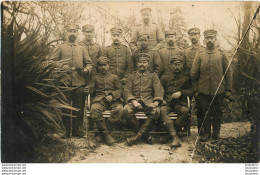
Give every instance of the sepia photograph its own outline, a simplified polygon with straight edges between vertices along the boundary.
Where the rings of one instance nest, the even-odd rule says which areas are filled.
[[[130,163],[197,163],[201,164],[216,163],[259,163],[260,57],[260,26],[259,1],[186,1],[182,2],[158,1],[3,1],[1,5],[1,108],[1,163]]]

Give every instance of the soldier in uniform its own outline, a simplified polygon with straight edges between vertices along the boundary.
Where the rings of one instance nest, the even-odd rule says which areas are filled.
[[[198,28],[192,28],[188,30],[188,32],[189,38],[192,44],[189,48],[185,49],[184,54],[185,66],[185,71],[188,76],[190,76],[190,72],[193,60],[194,60],[195,56],[199,51],[204,49],[204,47],[200,45],[199,38],[200,40],[200,29]],[[199,132],[203,133],[203,130],[201,130],[201,126],[202,122],[200,119],[202,119],[197,117],[198,128],[198,132],[201,131]],[[198,113],[201,111],[197,111]],[[200,116],[202,115],[197,115]]]
[[[97,75],[93,77],[93,78],[89,85],[85,87],[85,93],[87,94],[92,93],[94,97],[91,100],[91,117],[96,124],[101,135],[105,140],[108,145],[112,145],[115,141],[109,133],[109,130],[107,129],[105,121],[102,115],[104,111],[110,109],[112,114],[111,117],[114,121],[120,121],[123,113],[123,106],[120,98],[122,94],[122,90],[121,83],[117,76],[110,73],[109,68],[109,59],[105,57],[100,57],[97,61]]]
[[[55,66],[62,69],[67,73],[61,81],[66,87],[70,87],[70,90],[65,92],[64,93],[69,101],[72,101],[72,106],[81,110],[77,111],[74,111],[71,113],[77,117],[72,120],[68,117],[64,116],[63,119],[66,130],[66,137],[70,137],[72,132],[72,136],[78,136],[83,137],[84,135],[83,117],[84,101],[84,87],[86,83],[85,77],[91,72],[93,65],[88,53],[86,49],[82,46],[77,43],[77,39],[79,26],[75,24],[69,24],[65,26],[66,32],[67,41],[56,48],[53,52],[51,59],[57,61]],[[64,113],[70,113],[70,111],[64,111]]]
[[[167,131],[169,134],[170,138],[176,138],[172,141],[171,145],[172,147],[176,147],[181,146],[180,140],[176,134],[182,127],[187,126],[189,119],[189,114],[188,107],[187,96],[190,96],[192,94],[192,90],[191,81],[189,77],[185,75],[184,68],[184,61],[182,60],[182,56],[175,55],[169,62],[169,66],[170,70],[161,77],[161,83],[165,91],[164,97],[164,101],[167,103],[162,105],[161,110],[162,121],[166,127]],[[172,111],[174,111],[177,113],[178,117],[174,124],[175,128],[174,130],[172,122],[168,116],[168,113]]]
[[[94,31],[95,31],[95,27],[93,25],[87,24],[82,27],[82,31],[85,37],[85,39],[79,43],[81,45],[85,47],[86,48],[93,63],[93,69],[91,73],[93,77],[94,75],[95,77],[96,73],[97,60],[101,55],[101,50],[100,46],[96,43],[94,43],[93,38],[95,34]]]
[[[185,65],[184,64],[186,73],[190,75],[190,71],[191,69],[192,63],[196,54],[197,53],[201,50],[205,48],[204,47],[200,45],[199,38],[200,40],[200,29],[198,28],[192,28],[188,30],[188,32],[189,38],[192,44],[189,48],[185,49],[184,53]]]
[[[133,55],[134,69],[137,70],[137,55],[140,53],[147,53],[151,58],[149,64],[149,68],[148,68],[151,73],[155,72],[158,75],[160,75],[160,73],[162,70],[162,63],[160,57],[156,56],[158,55],[158,52],[153,50],[149,49],[148,44],[148,37],[150,36],[146,35],[148,34],[138,35],[138,40],[140,43],[140,48],[137,49]]]
[[[107,57],[110,61],[110,67],[111,73],[117,75],[120,80],[121,80],[124,85],[125,81],[125,76],[133,71],[133,61],[131,56],[130,49],[126,46],[122,44],[120,40],[122,36],[122,29],[120,28],[114,27],[116,28],[111,28],[111,35],[113,42],[110,46],[107,47],[103,50],[102,55],[103,56]]]
[[[159,107],[163,100],[164,91],[162,87],[159,79],[156,73],[152,73],[148,71],[150,56],[144,53],[140,53],[137,57],[138,61],[137,66],[137,71],[133,72],[127,76],[127,82],[124,89],[125,99],[127,103],[124,108],[125,115],[127,119],[127,124],[138,134],[134,137],[128,138],[126,143],[130,146],[133,145],[146,135],[155,123],[155,122],[160,116],[160,109]],[[139,123],[134,114],[139,111],[144,111],[148,117],[144,122],[139,130]]]
[[[137,48],[137,44],[138,36],[140,35],[147,34],[149,38],[149,42],[148,46],[153,50],[158,50],[164,47],[164,36],[162,30],[160,26],[152,22],[151,15],[151,8],[144,8],[140,10],[143,22],[144,23],[139,24],[134,30],[132,36],[130,44],[131,50],[134,52]]]
[[[205,120],[202,127],[204,128],[204,134],[200,140],[202,141],[206,141],[211,138],[211,121],[213,126],[213,130],[212,139],[218,139],[220,132],[220,127],[222,115],[222,104],[224,96],[230,97],[232,89],[232,71],[230,67],[227,71],[229,60],[225,53],[217,47],[215,44],[217,40],[216,36],[218,32],[212,29],[204,31],[204,41],[206,45],[205,49],[198,52],[196,55],[192,65],[191,72],[191,77],[194,90],[195,97],[197,101],[197,110],[201,112],[196,113],[202,122],[205,116]],[[222,83],[221,81],[226,70],[227,72]],[[210,104],[213,99],[215,94],[216,94],[214,101]]]

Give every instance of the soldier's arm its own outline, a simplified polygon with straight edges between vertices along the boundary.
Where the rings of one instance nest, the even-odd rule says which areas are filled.
[[[96,78],[94,76],[92,79],[91,77],[89,84],[85,86],[85,93],[88,94],[94,94],[95,86],[95,84],[96,80],[95,82]]]
[[[132,36],[130,42],[130,47],[133,53],[137,48],[137,38],[138,32],[137,28],[135,28],[132,34]]]
[[[128,74],[132,72],[134,70],[133,61],[130,50],[127,46],[126,48],[126,66],[127,64],[126,74]]]
[[[155,50],[160,50],[158,49],[164,48],[165,38],[163,31],[162,33],[162,28],[161,27],[157,25],[157,29],[156,32],[158,44],[156,45]]]
[[[197,53],[193,61],[191,70],[190,74],[192,82],[192,86],[193,86],[194,93],[198,92],[198,81],[200,73],[200,64],[201,60],[200,55],[201,54]]]
[[[232,91],[233,77],[231,65],[228,70],[227,69],[229,64],[230,62],[230,61],[225,53],[223,53],[223,64],[224,72],[227,70],[226,76],[225,77],[226,86],[225,89],[227,91]]]
[[[113,100],[116,100],[120,98],[122,94],[122,86],[121,82],[117,76],[116,75],[112,75],[114,76],[113,81],[114,79],[114,91],[111,92],[112,97],[113,95]]]
[[[126,76],[126,80],[127,80],[123,90],[124,91],[123,95],[124,93],[124,98],[126,103],[131,102],[131,101],[136,99],[132,93],[133,84],[133,80],[132,76],[134,76],[130,74]]]
[[[101,56],[108,57],[108,49],[106,48],[101,48]]]
[[[82,46],[83,50],[83,55],[85,70],[86,68],[89,74],[92,70],[93,66],[93,64],[89,56],[89,54],[87,50],[83,47]]]
[[[154,92],[154,101],[158,101],[159,103],[159,104],[163,102],[164,92],[164,90],[162,86],[159,78],[157,74],[153,73],[152,77],[153,79],[152,84]]]
[[[155,66],[154,69],[156,74],[160,77],[162,73],[163,69],[163,64],[158,52],[157,50],[155,53],[154,51],[153,57],[155,65],[153,66]]]
[[[181,91],[181,94],[184,96],[192,96],[193,92],[192,86],[191,79],[187,77],[185,77],[185,81],[183,87]]]

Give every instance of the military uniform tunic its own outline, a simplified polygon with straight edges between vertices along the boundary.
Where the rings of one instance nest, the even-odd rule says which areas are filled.
[[[189,75],[192,65],[192,63],[194,59],[196,54],[200,51],[206,48],[204,48],[204,47],[199,44],[195,45],[192,45],[186,49],[185,48],[184,54],[185,66],[184,64],[185,68],[187,74],[188,73]]]
[[[120,43],[117,45],[115,45],[114,43],[104,49],[102,53],[103,56],[107,57],[110,61],[110,69],[111,73],[117,75],[120,80],[126,76],[124,75],[131,73],[133,70],[133,61],[131,55],[130,50],[127,46],[123,45]]]
[[[94,41],[89,41],[85,40],[79,43],[79,44],[85,47],[86,48],[93,63],[93,67],[92,74],[93,76],[96,75],[97,61],[97,60],[101,55],[101,50],[100,46],[96,43],[92,42]]]
[[[145,24],[143,23],[138,25],[134,30],[132,36],[130,44],[132,48],[137,46],[137,42],[138,36],[146,34],[149,36],[149,47],[152,49],[156,47],[156,46],[159,47],[158,49],[163,47],[165,39],[164,35],[160,26],[154,23],[153,23],[149,22],[151,23]]]
[[[173,56],[177,55],[184,56],[184,54],[183,49],[180,48],[176,46],[170,47],[169,48],[168,46],[158,51],[159,54],[158,55],[160,58],[163,64],[163,69],[162,73],[164,73],[168,72],[169,66],[169,61]]]

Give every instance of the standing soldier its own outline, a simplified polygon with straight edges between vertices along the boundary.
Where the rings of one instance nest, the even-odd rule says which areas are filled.
[[[62,69],[67,73],[61,81],[66,86],[70,87],[69,91],[64,92],[68,100],[72,102],[72,106],[81,110],[77,111],[74,111],[71,113],[77,117],[72,119],[74,120],[70,120],[70,117],[66,116],[63,117],[64,124],[66,129],[66,137],[70,137],[72,132],[72,136],[76,136],[83,137],[84,135],[83,117],[84,103],[84,88],[86,81],[85,77],[91,72],[92,68],[92,62],[90,58],[86,49],[82,46],[77,43],[76,38],[77,40],[79,26],[75,24],[69,24],[65,26],[66,32],[67,41],[56,48],[52,54],[51,59],[57,61],[56,66]],[[68,111],[64,111],[64,113],[68,113]]]
[[[137,48],[138,43],[137,45],[138,36],[140,35],[147,34],[149,39],[149,43],[148,46],[153,50],[158,50],[164,47],[164,36],[162,30],[160,26],[152,22],[151,12],[151,8],[144,8],[140,10],[143,22],[144,23],[139,24],[134,30],[133,32],[131,41],[130,46],[132,51],[134,52]]]
[[[91,74],[94,75],[92,76],[96,75],[96,73],[97,67],[96,69],[97,64],[97,60],[101,55],[101,50],[100,46],[96,43],[94,43],[93,39],[95,34],[94,31],[95,31],[95,27],[93,25],[87,24],[82,27],[82,31],[85,37],[85,39],[79,43],[81,45],[85,47],[88,52],[91,59],[93,63],[93,69]]]
[[[150,36],[146,35],[148,34],[138,35],[138,40],[140,43],[140,48],[137,49],[133,55],[134,69],[137,70],[137,55],[141,53],[147,53],[151,58],[149,64],[149,68],[148,68],[151,73],[155,72],[158,76],[159,76],[162,69],[162,63],[160,57],[156,56],[158,55],[158,51],[156,51],[149,49],[148,44],[148,37]]]
[[[109,68],[109,59],[105,57],[100,57],[97,61],[97,75],[93,77],[93,78],[89,85],[85,89],[86,94],[92,93],[95,96],[91,100],[91,117],[96,124],[101,135],[105,140],[108,145],[112,145],[115,141],[109,133],[108,129],[107,129],[105,121],[102,114],[104,110],[110,109],[112,114],[110,119],[115,122],[120,122],[123,112],[123,106],[120,100],[122,91],[121,83],[117,76],[110,73]]]
[[[169,65],[170,71],[161,76],[161,82],[164,89],[165,90],[164,99],[166,103],[161,107],[161,111],[162,121],[164,124],[170,137],[174,139],[171,144],[172,147],[176,147],[181,146],[180,140],[176,134],[176,132],[180,131],[181,128],[187,126],[189,119],[189,112],[188,107],[187,96],[190,96],[192,93],[192,88],[190,78],[185,75],[184,68],[184,63],[181,56],[175,56],[171,59],[170,60]],[[168,116],[168,113],[172,111],[175,111],[178,115],[178,117],[174,124],[175,128],[175,130],[174,130],[172,122]]]
[[[170,59],[177,55],[181,56],[183,57],[184,53],[183,54],[183,49],[179,48],[176,44],[176,32],[171,30],[167,30],[169,31],[165,31],[166,45],[167,43],[166,47],[158,51],[159,54],[158,55],[162,61],[163,65],[163,69],[162,74],[168,72],[169,67],[169,63]],[[183,59],[185,58],[181,58]]]
[[[160,112],[159,105],[162,104],[164,91],[162,87],[159,79],[156,73],[150,73],[148,69],[149,65],[150,56],[144,53],[140,53],[137,57],[138,62],[137,65],[137,71],[133,72],[127,76],[127,82],[124,89],[125,98],[127,103],[124,108],[125,115],[127,119],[127,123],[137,134],[135,137],[127,139],[127,145],[132,146],[148,133],[154,124],[156,120],[160,117]],[[134,114],[139,111],[144,111],[148,117],[144,122],[139,130],[139,123]]]
[[[197,53],[201,50],[205,48],[204,47],[200,45],[199,38],[200,40],[200,29],[198,28],[192,28],[188,30],[188,32],[189,38],[192,44],[189,48],[185,49],[184,54],[185,59],[185,63],[184,64],[186,73],[190,75],[191,66],[196,54]]]
[[[200,30],[197,28],[192,28],[188,30],[188,32],[189,38],[192,44],[191,46],[184,51],[185,65],[184,64],[186,74],[189,76],[190,76],[190,72],[192,65],[193,59],[194,61],[195,56],[199,51],[204,49],[204,47],[200,45],[199,38],[200,40]],[[201,115],[197,115],[198,131],[199,132],[203,133],[203,130],[201,130],[201,126],[202,122],[198,116],[202,116]],[[197,111],[198,114],[201,111]]]
[[[201,112],[196,113],[202,122],[205,116],[205,119],[203,125],[204,130],[204,134],[200,140],[203,141],[207,141],[211,136],[211,122],[212,120],[213,130],[212,139],[218,139],[220,132],[220,127],[222,116],[222,104],[224,96],[230,97],[232,89],[232,71],[230,67],[227,71],[229,60],[225,53],[216,46],[216,37],[217,31],[211,29],[204,31],[204,41],[206,45],[205,49],[200,51],[196,55],[192,65],[191,72],[191,77],[195,96],[197,100],[197,110]],[[227,72],[222,83],[221,81],[226,70]],[[215,93],[216,94],[215,98],[211,106],[209,106],[214,97]]]
[[[102,55],[103,56],[107,57],[110,61],[110,67],[111,73],[117,75],[120,80],[121,80],[124,85],[125,81],[125,76],[133,71],[133,61],[131,56],[130,49],[126,46],[122,44],[120,40],[121,40],[122,34],[122,29],[120,28],[115,27],[110,30],[111,31],[111,35],[113,42],[110,46],[107,47],[103,50]]]

